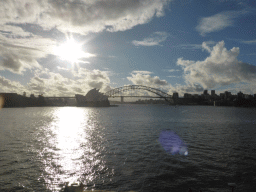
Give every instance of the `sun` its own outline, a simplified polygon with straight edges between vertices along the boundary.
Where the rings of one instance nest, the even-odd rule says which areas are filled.
[[[70,61],[68,62],[74,63],[78,62],[83,58],[88,57],[88,54],[83,51],[82,47],[82,43],[80,43],[76,42],[73,38],[68,38],[66,42],[55,48],[55,54],[61,58],[63,60]]]

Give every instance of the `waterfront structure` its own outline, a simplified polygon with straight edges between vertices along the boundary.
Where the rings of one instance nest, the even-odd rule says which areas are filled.
[[[243,93],[241,91],[237,93],[237,95],[239,99],[242,98],[243,98]]]
[[[231,97],[231,92],[225,91],[224,96],[225,99],[227,99]]]
[[[224,93],[220,93],[220,99],[224,99],[225,98],[225,94]]]
[[[184,98],[192,98],[192,95],[187,93],[184,93]]]
[[[77,106],[81,106],[98,107],[106,107],[110,106],[110,104],[107,96],[101,93],[100,93],[98,89],[94,88],[95,89],[90,90],[85,96],[77,94],[75,95],[77,103]]]
[[[110,106],[108,99],[108,97],[115,97],[117,93],[121,98],[122,102],[124,97],[146,97],[148,96],[135,95],[129,94],[125,96],[120,93],[124,92],[133,91],[139,89],[155,93],[159,97],[153,97],[148,101],[140,101],[136,103],[153,103],[155,104],[160,103],[164,104],[166,102],[154,100],[152,98],[159,98],[163,99],[167,102],[172,105],[205,105],[226,106],[249,107],[256,107],[256,94],[253,95],[249,94],[244,94],[240,91],[237,95],[232,95],[231,92],[226,91],[223,93],[218,94],[220,95],[215,94],[215,90],[211,90],[211,95],[209,95],[205,89],[202,95],[196,94],[185,93],[183,98],[179,98],[179,94],[175,91],[172,96],[160,90],[153,88],[140,85],[133,85],[114,89],[110,91],[106,94],[100,93],[98,89],[93,89],[88,92],[85,96],[77,94],[73,97],[61,96],[63,97],[44,97],[42,94],[35,98],[34,94],[31,94],[30,97],[26,97],[26,93],[23,93],[23,95],[19,95],[16,93],[0,93],[0,98],[2,102],[1,107],[22,107],[45,106],[81,106],[104,107]]]
[[[175,99],[179,98],[179,96],[177,92],[174,92],[173,95],[173,99]]]
[[[215,90],[211,90],[211,96],[214,97],[215,95]]]

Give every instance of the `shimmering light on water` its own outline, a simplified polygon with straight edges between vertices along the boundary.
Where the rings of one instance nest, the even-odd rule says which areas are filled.
[[[88,111],[81,108],[74,108],[71,107],[67,108],[58,108],[54,111],[53,115],[55,119],[48,127],[45,127],[45,131],[47,131],[51,137],[46,144],[47,147],[44,151],[43,155],[47,154],[51,154],[51,159],[47,159],[45,162],[45,173],[44,180],[46,180],[46,183],[53,183],[53,186],[47,186],[51,189],[59,189],[56,183],[76,182],[80,179],[84,172],[92,172],[92,170],[84,170],[87,169],[91,169],[91,167],[85,167],[83,161],[85,153],[87,153],[87,158],[92,158],[94,157],[89,157],[87,152],[91,152],[91,144],[88,139],[89,135],[87,129],[89,129],[87,124],[88,120]],[[53,179],[56,182],[52,182]]]
[[[81,181],[87,190],[124,191],[138,191],[142,192],[165,191],[188,191],[188,187],[195,191],[204,191],[215,192],[220,191],[227,192],[231,191],[227,183],[236,183],[236,192],[252,191],[256,188],[255,184],[256,160],[256,134],[255,123],[256,109],[201,106],[182,106],[176,107],[157,105],[120,105],[119,107],[103,108],[49,107],[7,109],[3,108],[0,113],[0,191],[30,192],[37,191],[57,192],[65,182]],[[158,140],[163,130],[173,130],[186,145],[178,141],[178,146],[184,147],[177,147],[170,151],[180,153],[185,155],[169,155]]]

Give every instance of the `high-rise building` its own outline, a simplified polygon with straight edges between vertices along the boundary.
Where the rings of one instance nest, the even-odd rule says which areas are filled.
[[[173,95],[173,99],[175,99],[179,97],[177,92],[174,92]]]
[[[205,95],[209,94],[208,93],[207,94],[208,90],[204,90],[203,94]]]
[[[242,95],[244,95],[241,91],[237,93],[237,95],[239,99],[245,97]]]
[[[184,98],[192,98],[192,95],[188,93],[184,93]]]
[[[211,96],[215,96],[215,90],[211,90]]]
[[[224,96],[225,94],[224,98],[227,99],[231,97],[231,92],[225,91]]]

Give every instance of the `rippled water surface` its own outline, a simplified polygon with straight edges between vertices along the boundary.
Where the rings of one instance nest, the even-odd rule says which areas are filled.
[[[256,110],[243,108],[202,106],[180,106],[176,107],[161,105],[120,105],[119,107],[99,108],[55,107],[1,109],[0,114],[0,191],[59,191],[65,182],[84,182],[86,190],[127,191],[187,191],[189,187],[195,191],[231,191],[227,183],[236,183],[237,187],[235,191],[251,191],[256,190]],[[157,139],[162,130],[172,130],[187,144],[188,156],[167,154]]]

